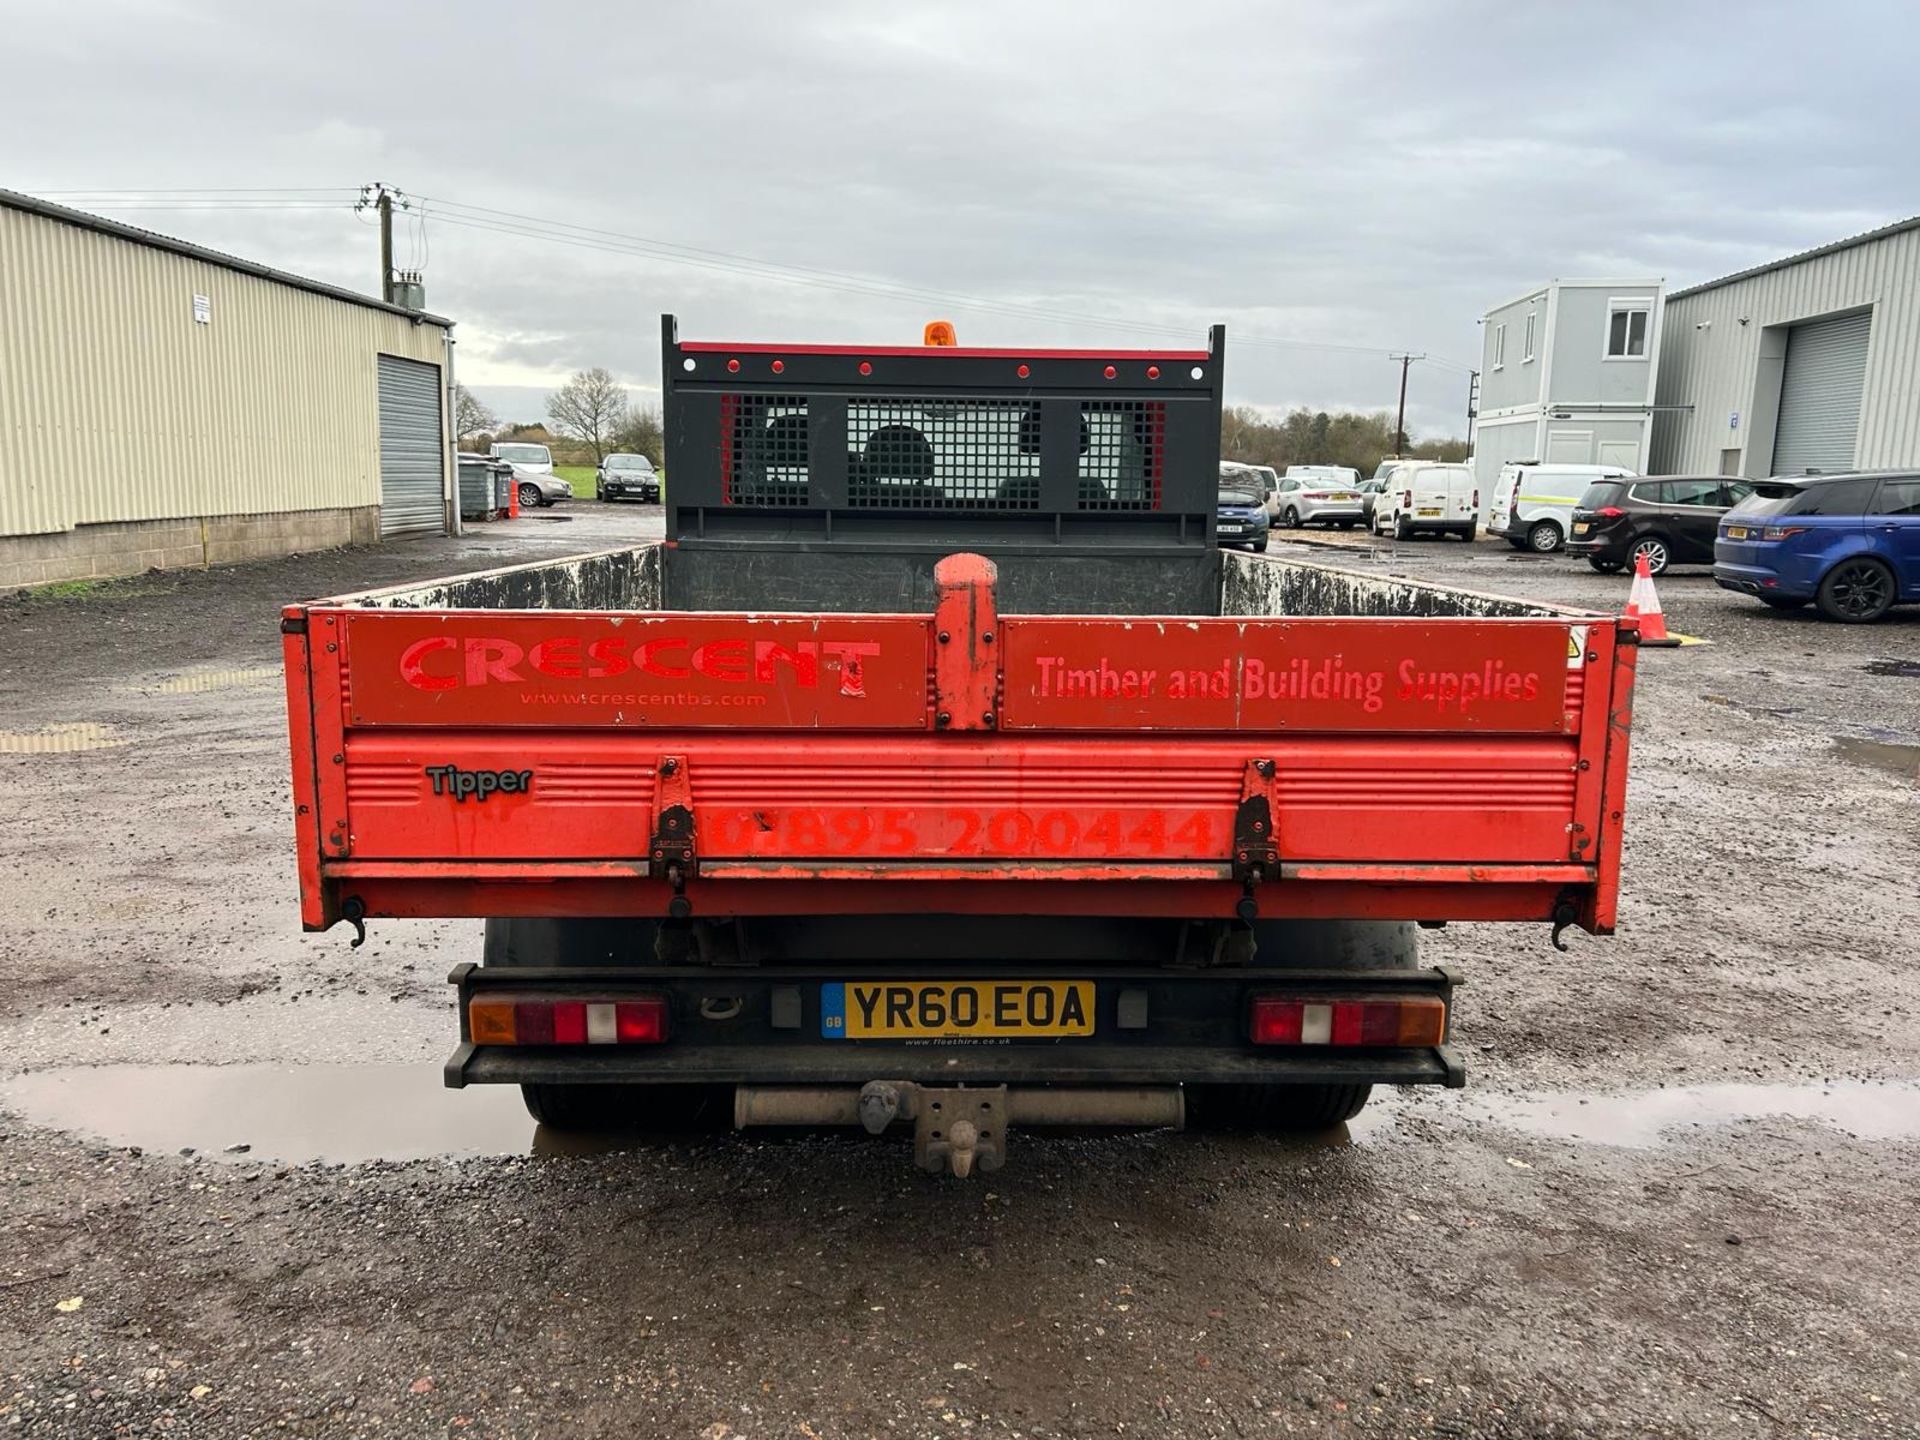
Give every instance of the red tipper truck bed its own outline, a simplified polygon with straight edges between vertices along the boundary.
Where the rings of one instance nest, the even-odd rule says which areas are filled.
[[[591,1098],[731,1099],[739,1123],[909,1120],[930,1169],[998,1165],[1003,1135],[943,1131],[936,1100],[965,1093],[1006,1121],[1177,1123],[1202,1089],[1236,1117],[1277,1115],[1275,1094],[1324,1119],[1375,1080],[1460,1083],[1460,1067],[1444,1043],[1453,975],[1413,967],[1410,922],[1526,920],[1608,934],[1614,926],[1635,639],[1633,622],[1202,547],[1219,598],[1212,614],[1009,613],[996,561],[963,549],[925,562],[925,608],[777,612],[668,606],[731,582],[779,594],[875,563],[813,546],[796,569],[753,570],[795,550],[789,538],[701,549],[703,518],[671,521],[676,542],[286,608],[284,620],[303,914],[308,929],[379,917],[489,916],[488,962],[459,971],[463,1034],[448,1082],[517,1081],[544,1119],[574,1121]],[[1078,556],[1030,558],[1011,549],[1005,563],[1064,592]]]

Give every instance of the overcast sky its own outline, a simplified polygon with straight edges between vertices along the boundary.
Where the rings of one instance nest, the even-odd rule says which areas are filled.
[[[224,188],[226,203],[298,201],[326,209],[102,209],[102,213],[334,283],[377,290],[376,232],[349,209],[355,187],[380,179],[419,199],[398,258],[425,271],[429,307],[458,321],[458,374],[507,418],[539,418],[544,394],[576,368],[603,364],[647,399],[658,385],[659,313],[677,312],[687,338],[915,343],[927,318],[952,317],[965,344],[1193,345],[1213,320],[1229,325],[1228,399],[1268,407],[1389,408],[1403,348],[1437,357],[1412,370],[1410,430],[1458,435],[1485,308],[1551,276],[1650,274],[1678,287],[1920,211],[1911,91],[1920,13],[1908,5],[1434,3],[1430,0],[1278,3],[712,3],[214,4],[191,0],[6,0],[0,107],[0,185],[85,205],[67,192]],[[633,238],[850,277],[809,285],[634,253]],[[601,249],[508,232],[559,223]]]

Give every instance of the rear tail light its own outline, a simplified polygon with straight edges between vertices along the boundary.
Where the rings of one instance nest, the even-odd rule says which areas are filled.
[[[490,994],[474,997],[468,1004],[469,1032],[473,1043],[483,1045],[659,1044],[667,1039],[668,1009],[664,995],[644,995],[625,998],[565,998],[507,994]]]
[[[1778,541],[1788,539],[1799,534],[1808,532],[1812,527],[1788,525],[1784,526],[1765,526],[1761,532],[1761,539],[1768,541]]]
[[[1413,496],[1411,490],[1407,490],[1402,493],[1400,504],[1404,507],[1411,507],[1413,502]]]
[[[1325,500],[1331,498],[1327,492],[1319,492],[1311,491],[1304,494],[1304,498],[1311,500]]]
[[[1480,499],[1478,491],[1476,487],[1472,492],[1472,508],[1477,512],[1480,507]]]
[[[1253,1043],[1263,1045],[1287,1044],[1410,1047],[1440,1045],[1445,1034],[1446,1006],[1442,999],[1430,996],[1393,999],[1316,999],[1269,995],[1255,997],[1251,1004],[1249,1035]]]
[[[1626,513],[1623,508],[1612,506],[1606,506],[1598,509],[1593,513],[1598,517],[1611,519],[1623,517]]]

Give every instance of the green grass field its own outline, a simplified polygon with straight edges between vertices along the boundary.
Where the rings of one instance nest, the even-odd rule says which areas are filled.
[[[575,499],[591,500],[595,498],[595,467],[591,465],[569,465],[555,464],[553,473],[572,484]],[[661,479],[663,500],[665,492],[665,475],[663,470],[658,472]]]

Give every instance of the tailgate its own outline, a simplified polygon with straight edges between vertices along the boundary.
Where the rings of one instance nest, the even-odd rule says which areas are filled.
[[[792,615],[387,609],[321,604],[289,609],[285,623],[304,915],[311,928],[347,915],[586,915],[946,912],[1308,916],[1424,919],[1573,917],[1592,930],[1612,928],[1634,633],[1608,618],[1121,618],[996,614],[991,564],[959,555],[940,563],[932,615]]]

